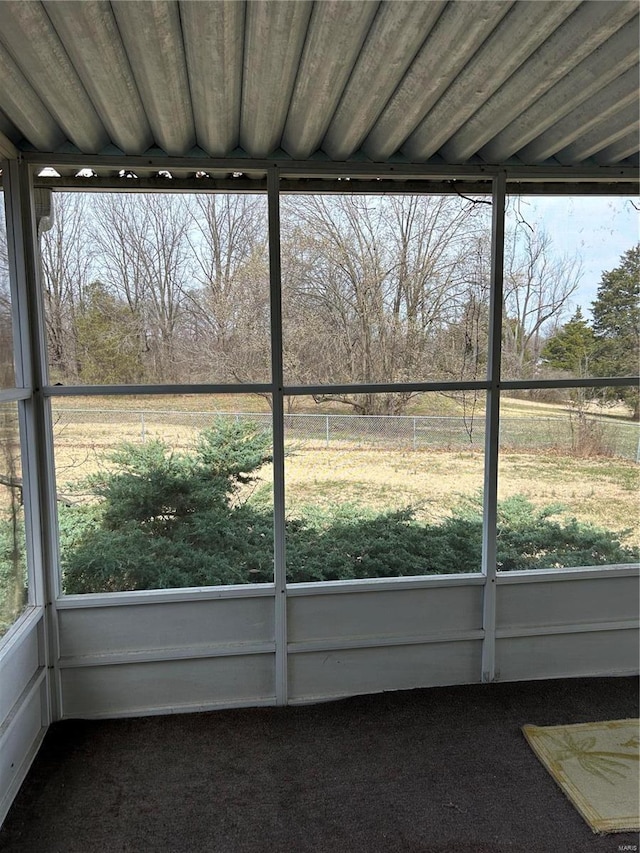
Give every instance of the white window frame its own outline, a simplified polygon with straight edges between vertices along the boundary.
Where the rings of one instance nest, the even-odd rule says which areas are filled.
[[[405,589],[476,583],[485,585],[483,623],[485,634],[482,668],[483,680],[492,681],[495,674],[495,600],[500,575],[496,568],[496,534],[500,391],[532,388],[617,387],[638,384],[638,376],[582,380],[500,380],[505,201],[510,186],[517,192],[548,194],[555,188],[574,194],[593,192],[610,193],[619,181],[618,193],[631,194],[632,170],[582,169],[546,169],[467,167],[376,166],[371,164],[297,163],[270,161],[220,161],[188,159],[59,156],[32,154],[9,166],[14,221],[21,220],[16,239],[24,243],[14,251],[23,253],[26,278],[19,263],[14,271],[17,284],[16,306],[17,350],[20,354],[21,387],[7,393],[21,405],[28,474],[26,494],[30,494],[31,563],[38,566],[32,581],[37,606],[52,605],[54,626],[56,609],[158,601],[180,601],[192,598],[225,598],[275,594],[276,617],[276,691],[282,702],[287,695],[286,596],[303,595],[308,586],[316,594],[337,594],[352,590]],[[34,174],[46,164],[68,174],[77,169],[182,170],[266,175],[270,261],[271,331],[271,383],[240,385],[53,386],[48,384],[43,308],[40,293],[33,204]],[[57,565],[56,509],[50,402],[62,396],[205,394],[225,393],[244,394],[258,391],[273,395],[274,495],[274,579],[273,584],[65,596],[61,595]],[[460,383],[442,382],[387,383],[329,386],[286,386],[283,378],[279,204],[282,189],[295,187],[305,180],[325,181],[327,189],[340,192],[356,187],[356,179],[369,181],[369,191],[374,192],[377,181],[405,179],[428,190],[425,181],[439,182],[442,187],[453,181],[491,181],[493,204],[489,365],[486,380]],[[331,390],[345,393],[391,391],[400,388],[417,391],[480,390],[487,392],[482,572],[452,576],[422,576],[348,582],[321,582],[312,585],[287,584],[284,517],[284,397]],[[92,179],[69,178],[51,184],[67,189],[95,190]],[[100,180],[100,189],[130,191],[125,178]],[[218,189],[233,192],[233,182],[220,180]]]

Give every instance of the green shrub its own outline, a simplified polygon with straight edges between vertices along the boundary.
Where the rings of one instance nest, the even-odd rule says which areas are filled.
[[[22,518],[15,518],[11,511],[2,513],[0,520],[0,637],[4,634],[23,610],[27,602],[27,572],[24,541],[25,541],[24,524]]]
[[[620,540],[628,531],[612,532],[565,515],[565,509],[561,503],[537,508],[522,495],[516,495],[498,503],[497,534],[497,563],[499,571],[602,565],[632,562],[638,560],[638,550],[622,545]],[[464,518],[481,526],[482,514],[480,502],[476,500],[467,502],[457,510],[455,517]]]
[[[60,506],[61,559],[65,592],[76,593],[266,582],[273,580],[273,521],[268,490],[260,487],[248,499],[241,488],[255,481],[258,469],[269,460],[269,437],[255,425],[218,423],[201,434],[193,453],[176,453],[157,440],[143,445],[124,444],[108,457],[109,467],[79,484],[79,491],[90,491],[97,500],[89,505]],[[449,518],[438,524],[418,523],[411,508],[379,513],[349,503],[325,508],[304,507],[286,523],[288,580],[298,582],[470,572],[479,571],[482,540],[482,508],[480,499],[462,501]],[[637,551],[621,544],[618,534],[562,516],[558,505],[537,509],[520,495],[500,503],[498,519],[498,568],[508,570],[618,563],[637,560]]]
[[[240,487],[253,481],[253,473],[271,458],[268,452],[269,436],[251,424],[231,424],[220,421],[200,435],[194,453],[174,453],[160,440],[140,445],[124,444],[107,457],[109,467],[77,484],[77,491],[92,491],[100,503],[88,506],[65,506],[60,508],[61,562],[65,592],[72,593],[178,587],[271,581],[272,577],[272,523],[270,514],[256,512],[237,499]]]
[[[288,576],[291,581],[336,580],[470,572],[479,570],[482,533],[482,523],[469,522],[465,519],[448,519],[440,525],[426,525],[416,522],[411,508],[377,514],[352,505],[303,512],[301,519],[290,522],[287,529],[287,556]]]

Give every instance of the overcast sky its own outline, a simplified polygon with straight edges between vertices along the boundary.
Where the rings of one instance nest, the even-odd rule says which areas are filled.
[[[573,301],[581,306],[585,315],[590,317],[590,307],[596,295],[602,272],[618,267],[621,255],[639,242],[640,211],[636,210],[628,197],[521,197],[520,211],[523,218],[532,225],[536,223],[542,225],[552,238],[556,253],[580,257],[582,269],[581,282]],[[640,208],[640,199],[634,197],[633,202]]]

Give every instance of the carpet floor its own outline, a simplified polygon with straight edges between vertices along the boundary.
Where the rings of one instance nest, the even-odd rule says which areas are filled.
[[[106,721],[64,721],[53,725],[0,833],[0,850],[9,853],[269,853],[541,853],[638,850],[637,834],[594,835],[536,758],[521,732],[522,724],[550,725],[632,717],[638,713],[638,679],[630,678],[561,680],[437,688],[380,694],[303,707],[249,709]]]

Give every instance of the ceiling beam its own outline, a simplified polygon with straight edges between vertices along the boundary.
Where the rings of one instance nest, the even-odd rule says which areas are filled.
[[[0,131],[0,158],[5,159],[17,159],[19,151],[16,147],[5,134]]]
[[[105,192],[226,193],[266,193],[266,178],[249,179],[245,178],[201,178],[189,177],[168,179],[151,177],[125,178],[102,176],[79,178],[71,176],[55,177],[35,176],[34,187],[46,187],[58,191]],[[281,193],[306,194],[381,194],[476,195],[490,195],[491,181],[474,180],[456,181],[379,180],[355,179],[349,181],[320,178],[303,179],[283,178],[280,183]],[[639,189],[637,180],[611,183],[599,182],[562,183],[507,180],[508,195],[605,196],[636,195]]]
[[[358,161],[336,162],[312,160],[297,161],[280,158],[263,159],[151,156],[95,155],[29,152],[21,152],[24,160],[35,166],[74,169],[92,168],[101,172],[129,169],[139,177],[150,176],[160,171],[185,170],[190,173],[203,172],[210,174],[217,172],[242,176],[263,176],[269,168],[277,168],[282,178],[335,178],[339,177],[406,180],[458,180],[462,181],[485,180],[501,171],[506,171],[508,182],[546,183],[569,184],[573,182],[589,182],[611,184],[637,184],[639,176],[638,168],[628,165],[603,166],[595,165],[565,166],[544,164],[529,166],[516,164],[503,167],[481,164],[468,165],[426,164],[380,164]],[[118,177],[113,175],[114,183],[119,186]]]

